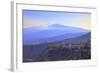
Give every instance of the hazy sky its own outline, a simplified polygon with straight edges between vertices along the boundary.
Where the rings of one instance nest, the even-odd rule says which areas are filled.
[[[79,27],[87,29],[89,29],[90,31],[91,27],[91,14],[89,13],[82,13],[68,12],[57,12],[43,11],[28,10],[23,10],[23,26],[24,28],[35,27],[48,27],[48,25],[51,25],[57,23],[57,24],[61,24],[65,26],[70,26]]]

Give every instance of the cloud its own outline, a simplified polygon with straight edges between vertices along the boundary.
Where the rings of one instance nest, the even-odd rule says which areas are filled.
[[[23,19],[23,23],[24,27],[23,25],[24,28],[35,27],[47,27],[48,25],[47,26],[48,23],[42,20],[37,19],[33,19],[25,18]]]

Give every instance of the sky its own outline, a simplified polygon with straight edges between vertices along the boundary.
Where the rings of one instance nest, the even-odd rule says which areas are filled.
[[[49,25],[56,24],[61,24],[65,26],[70,26],[82,28],[86,29],[91,30],[91,14],[89,13],[84,13],[80,12],[82,13],[76,12],[59,12],[47,11],[43,11],[29,10],[23,10],[23,28],[38,27],[48,27]]]

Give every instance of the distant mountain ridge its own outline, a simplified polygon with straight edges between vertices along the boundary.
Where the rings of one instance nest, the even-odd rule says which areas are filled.
[[[23,34],[23,38],[24,44],[26,44],[39,43],[39,44],[49,42],[47,41],[51,42],[60,41],[66,39],[72,38],[76,38],[80,36],[84,35],[90,32],[91,31],[84,29],[75,27],[60,25],[62,24],[51,24],[53,25],[49,25],[48,28],[45,29],[45,28],[40,29],[42,28],[34,28],[36,29],[32,28],[24,29],[23,32],[24,30]]]
[[[52,27],[55,28],[53,27],[60,28],[66,28],[66,26],[59,24],[55,23],[57,24],[52,24],[47,27]]]

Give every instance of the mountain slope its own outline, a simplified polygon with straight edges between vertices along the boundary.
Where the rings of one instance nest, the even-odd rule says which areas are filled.
[[[78,37],[86,34],[90,32],[91,31],[79,28],[67,26],[64,26],[60,24],[53,24],[49,26],[47,27],[49,28],[30,28],[24,29],[23,36],[23,38],[24,44],[28,45],[29,44],[37,44],[46,43],[50,43],[58,41],[61,41],[65,39],[69,39]]]

